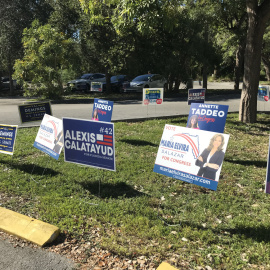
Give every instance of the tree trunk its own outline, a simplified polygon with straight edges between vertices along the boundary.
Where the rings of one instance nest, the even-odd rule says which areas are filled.
[[[175,78],[174,90],[175,92],[179,92],[180,83],[181,83],[180,79],[179,78]]]
[[[12,76],[13,70],[11,64],[8,65],[9,80],[10,91],[10,95],[13,96],[14,94],[14,88]]]
[[[270,60],[267,56],[263,55],[262,56],[262,63],[263,63],[266,74],[267,81],[270,81]]]
[[[239,90],[240,79],[242,75],[243,65],[244,61],[245,49],[245,42],[241,42],[239,45],[238,49],[236,53],[236,62],[234,72],[235,77],[234,86],[234,90],[237,91]]]
[[[203,71],[202,69],[203,75],[202,73],[203,79],[203,88],[207,89],[207,83],[208,67],[208,62],[206,58],[204,58],[203,65]],[[208,24],[205,25],[204,34],[204,41],[205,41],[207,45],[208,43]]]
[[[259,81],[260,72],[261,54],[263,35],[265,31],[266,27],[266,23],[270,17],[270,1],[266,0],[259,6],[257,6],[257,0],[247,0],[248,26],[247,38],[245,54],[244,65],[244,71],[243,86],[240,103],[239,114],[239,120],[246,123],[252,123],[256,122],[257,118],[257,96]]]
[[[207,73],[207,67],[205,63],[203,65],[203,76],[202,74],[203,78],[203,88],[207,89],[207,75],[208,71]]]
[[[111,93],[111,79],[110,81],[111,75],[106,71],[105,75],[106,77],[106,92]]]
[[[169,74],[168,79],[168,85],[167,83],[168,87],[168,91],[171,92],[172,92],[173,88],[173,84],[174,82],[172,74]]]

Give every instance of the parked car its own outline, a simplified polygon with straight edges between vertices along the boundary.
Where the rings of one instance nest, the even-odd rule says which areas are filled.
[[[130,82],[130,86],[123,90],[123,92],[142,92],[143,88],[166,88],[167,81],[162,75],[156,74],[144,74],[146,75],[142,75],[138,76],[135,78]]]
[[[122,89],[130,85],[130,82],[127,75],[115,75],[110,78],[111,84],[111,90],[114,92],[118,92],[122,91]],[[100,92],[106,91],[106,82],[100,82],[94,81],[96,82],[92,82],[91,87],[91,91],[95,91]]]
[[[10,81],[9,77],[1,77],[1,89],[4,90],[10,89]],[[18,86],[16,80],[13,80],[13,85],[14,89],[17,89]]]
[[[78,79],[73,80],[68,82],[67,85],[70,89],[71,87],[71,91],[83,91],[85,92],[90,91],[91,83],[93,81],[105,82],[106,81],[105,74],[97,73],[87,73],[89,74],[84,74]]]
[[[110,80],[111,80],[111,88],[113,92],[122,92],[124,88],[129,87],[130,85],[130,81],[127,75],[114,75],[116,76],[112,76]],[[104,85],[104,90],[106,90],[106,82]]]

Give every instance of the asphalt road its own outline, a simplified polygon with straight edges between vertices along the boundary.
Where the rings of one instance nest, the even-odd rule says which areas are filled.
[[[42,249],[33,248],[29,247],[15,247],[10,243],[4,240],[0,240],[0,270],[61,270],[70,270],[75,269],[76,266],[73,261],[70,260],[65,257],[59,255],[55,253],[46,251]]]
[[[143,106],[141,101],[127,100],[119,102],[114,102],[112,121],[123,120],[141,119],[157,117],[164,117],[182,115],[188,115],[190,106],[187,103],[187,99],[164,99],[163,105],[151,106]],[[40,122],[34,122],[21,124],[18,109],[18,105],[23,104],[28,100],[24,98],[0,98],[0,123],[10,125],[19,125],[20,127],[36,125],[40,125]],[[91,119],[93,104],[87,104],[51,104],[53,116],[58,117],[56,118],[69,117],[83,119]],[[206,97],[205,103],[229,105],[229,111],[234,112],[239,110],[239,104],[240,94],[237,95],[217,96]],[[233,88],[233,83],[210,83],[208,88],[223,89],[228,89]],[[202,88],[195,81],[194,88]],[[128,94],[125,94],[128,98]]]
[[[188,115],[190,106],[187,103],[187,99],[181,98],[183,99],[164,99],[163,105],[151,106],[143,106],[141,101],[127,100],[119,102],[114,102],[112,121],[126,120],[141,119],[159,117],[165,117],[183,115]],[[39,125],[41,121],[35,122],[21,124],[18,109],[18,105],[23,104],[29,100],[23,98],[0,98],[0,124],[17,125],[20,127]],[[91,115],[93,107],[93,102],[88,104],[51,104],[53,116],[58,117],[56,118],[69,117],[83,119],[91,119]],[[236,94],[212,96],[208,97],[206,92],[205,103],[229,105],[229,112],[239,112],[240,95]],[[223,82],[221,83],[208,83],[208,89],[233,89],[233,82]],[[258,111],[270,111],[270,102],[264,102],[258,101]],[[201,88],[198,82],[194,82],[194,89]],[[125,94],[128,98],[128,94]]]

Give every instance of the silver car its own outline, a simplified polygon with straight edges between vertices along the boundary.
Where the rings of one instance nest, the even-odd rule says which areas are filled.
[[[142,75],[138,76],[131,81],[130,83],[130,87],[124,89],[123,92],[142,92],[143,90],[143,88],[166,88],[167,82],[167,81],[162,75],[156,74],[144,74],[146,75]]]
[[[91,83],[92,81],[105,82],[106,80],[105,74],[97,73],[89,73],[81,76],[81,78],[70,81],[67,84],[68,87],[71,88],[71,91],[79,91],[88,92],[90,91]]]

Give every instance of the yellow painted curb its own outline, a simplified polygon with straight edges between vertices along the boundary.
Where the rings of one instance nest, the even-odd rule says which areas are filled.
[[[15,212],[4,208],[0,207],[0,229],[10,234],[12,234],[24,239],[32,242],[40,246],[43,246],[47,243],[49,243],[56,239],[60,232],[59,228],[55,226],[29,217]]]
[[[177,269],[165,262],[160,263],[162,264],[156,269],[159,270],[177,270]]]

